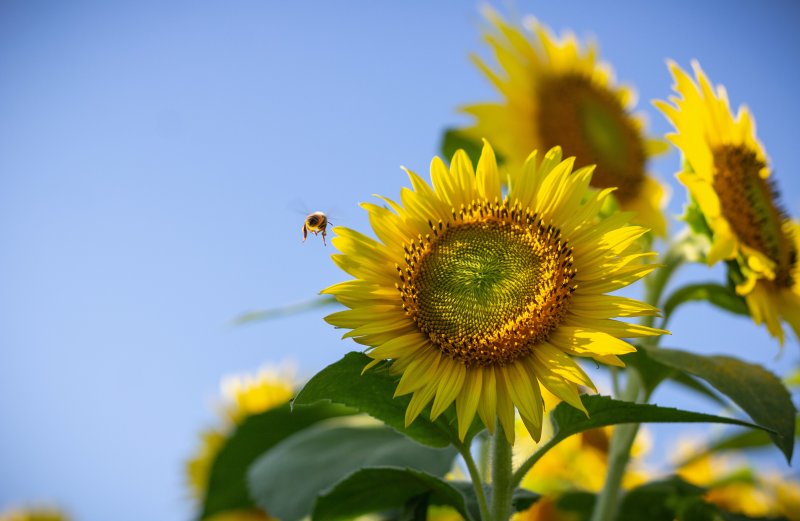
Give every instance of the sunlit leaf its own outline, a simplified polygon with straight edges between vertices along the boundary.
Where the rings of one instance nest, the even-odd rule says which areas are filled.
[[[350,474],[364,468],[389,466],[415,469],[436,476],[443,476],[452,466],[456,453],[454,448],[437,449],[424,446],[382,425],[345,423],[334,421],[315,426],[286,439],[261,456],[251,467],[248,476],[248,483],[251,496],[257,505],[283,521],[296,521],[310,514],[316,499]]]
[[[446,447],[454,440],[455,430],[448,420],[449,416],[443,416],[432,423],[423,413],[406,429],[405,424],[405,412],[410,400],[410,395],[393,398],[398,378],[390,373],[386,364],[379,365],[362,374],[363,369],[372,359],[360,352],[350,352],[342,359],[319,372],[305,385],[293,402],[296,408],[322,401],[328,401],[349,406],[368,414],[421,443],[434,447]]]
[[[322,404],[293,412],[288,404],[259,414],[250,416],[243,421],[230,436],[215,458],[211,468],[207,492],[203,505],[202,519],[228,510],[246,509],[254,507],[247,490],[246,479],[247,469],[259,456],[289,436],[322,420],[338,416],[353,414],[351,410],[329,404]]]
[[[649,356],[666,365],[686,372],[704,380],[743,409],[755,422],[771,431],[769,434],[775,444],[784,454],[789,462],[793,453],[796,419],[796,409],[786,388],[779,378],[759,365],[748,363],[735,358],[721,355],[705,356],[673,349],[658,348],[648,350]]]
[[[462,482],[457,483],[447,482],[438,477],[419,471],[405,468],[381,467],[361,469],[351,474],[320,496],[314,505],[312,519],[316,521],[336,521],[370,513],[402,508],[414,498],[426,497],[430,504],[451,506],[465,518],[474,521],[479,521],[480,517],[475,503],[471,484]],[[473,510],[470,509],[471,503],[475,504]]]

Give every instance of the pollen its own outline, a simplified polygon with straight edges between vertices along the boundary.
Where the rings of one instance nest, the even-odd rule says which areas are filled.
[[[626,111],[618,95],[603,86],[595,85],[587,76],[576,74],[552,76],[543,80],[539,96],[537,121],[541,140],[546,147],[561,145],[569,155],[575,155],[581,164],[575,166],[597,165],[591,184],[598,188],[618,187],[615,196],[622,202],[633,199],[638,195],[645,176],[646,153],[640,130],[635,121]]]
[[[552,330],[560,324],[567,310],[575,287],[572,249],[561,237],[558,229],[545,223],[534,214],[503,202],[474,202],[451,212],[453,217],[446,222],[429,222],[430,232],[405,246],[405,263],[397,267],[400,280],[398,286],[406,311],[437,348],[447,355],[469,367],[507,364],[531,353],[536,344],[547,339]]]
[[[713,179],[713,188],[719,196],[722,212],[734,231],[738,239],[747,246],[763,254],[775,263],[775,276],[774,283],[779,287],[788,288],[793,285],[792,273],[797,260],[797,252],[793,241],[786,229],[787,216],[778,203],[777,191],[767,178],[761,175],[766,166],[753,151],[741,145],[723,145],[713,151],[715,171]]]

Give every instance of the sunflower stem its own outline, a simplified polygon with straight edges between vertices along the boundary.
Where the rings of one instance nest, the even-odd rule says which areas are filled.
[[[484,487],[484,483],[479,470],[471,453],[470,447],[459,443],[457,447],[465,462],[474,488],[478,503],[482,521],[490,521],[491,519]]]
[[[507,521],[510,516],[513,488],[512,459],[512,448],[499,421],[498,421],[495,435],[493,437],[492,483],[492,521]]]
[[[622,482],[635,438],[640,424],[624,424],[616,426],[610,442],[607,475],[604,485],[593,510],[591,521],[611,521],[616,514]],[[645,280],[645,301],[657,308],[660,304],[663,293],[672,275],[687,259],[687,240],[678,240],[670,246],[661,259],[662,267]],[[637,371],[630,370],[621,399],[638,403],[642,398],[642,383]],[[645,339],[642,343],[655,348],[661,337],[653,336]],[[656,316],[647,316],[642,320],[642,324],[650,327],[654,325]]]

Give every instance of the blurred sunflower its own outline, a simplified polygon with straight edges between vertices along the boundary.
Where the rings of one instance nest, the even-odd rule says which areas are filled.
[[[222,425],[202,432],[200,443],[196,453],[186,464],[186,470],[190,491],[199,504],[206,496],[212,466],[219,452],[225,444],[232,431],[248,417],[288,403],[294,393],[293,378],[285,376],[286,371],[264,368],[256,375],[231,376],[223,380],[222,385],[223,404],[221,409]],[[248,521],[267,520],[271,518],[259,510],[226,512],[207,519],[215,521]]]
[[[730,512],[757,518],[774,518],[778,517],[792,521],[800,521],[800,483],[795,480],[780,478],[773,476],[760,476],[744,464],[735,465],[731,460],[718,456],[705,455],[681,466],[677,473],[686,480],[694,484],[708,489],[704,499]],[[691,449],[689,444],[685,444],[680,450],[685,456]]]
[[[344,335],[366,345],[373,364],[390,358],[393,371],[401,376],[395,395],[413,394],[404,419],[410,424],[431,401],[431,419],[437,418],[455,401],[459,435],[463,438],[476,413],[491,432],[498,418],[508,439],[513,442],[515,407],[534,439],[540,439],[543,407],[540,384],[564,401],[584,411],[577,385],[595,389],[590,379],[570,356],[589,357],[606,364],[623,365],[617,356],[635,350],[620,338],[659,335],[663,331],[611,319],[658,314],[658,309],[632,299],[606,295],[639,279],[656,267],[641,262],[651,254],[638,252],[638,240],[647,230],[624,224],[630,215],[620,212],[605,220],[596,217],[611,190],[589,191],[592,167],[572,171],[574,159],[563,160],[560,148],[551,149],[541,161],[532,153],[521,169],[510,171],[508,193],[504,198],[493,149],[485,142],[476,172],[464,151],[455,153],[449,170],[438,157],[431,162],[432,187],[412,172],[408,172],[413,189],[402,189],[402,205],[384,197],[388,207],[363,203],[379,241],[340,226],[333,242],[342,254],[333,255],[334,262],[355,279],[324,289],[349,309],[326,317],[332,325],[353,330]]]
[[[753,320],[758,324],[765,323],[771,335],[784,342],[782,318],[800,335],[800,291],[797,260],[799,234],[798,224],[789,219],[778,202],[778,195],[764,149],[756,137],[754,120],[746,107],[741,107],[735,117],[730,110],[726,92],[721,85],[714,89],[697,62],[693,63],[696,81],[672,61],[669,65],[675,81],[674,90],[681,97],[670,97],[671,104],[661,101],[654,103],[672,123],[678,133],[667,136],[684,155],[684,169],[676,176],[686,187],[699,208],[710,230],[712,243],[707,260],[710,265],[722,260],[734,260],[737,266],[737,292],[745,297]]]
[[[663,210],[666,203],[666,189],[645,171],[648,157],[665,150],[665,143],[645,137],[643,120],[632,113],[636,103],[636,95],[630,87],[617,85],[609,65],[599,61],[597,47],[591,43],[584,48],[571,33],[559,39],[535,19],[528,20],[527,31],[509,24],[489,7],[485,14],[493,27],[484,35],[499,64],[499,70],[494,70],[478,57],[474,61],[505,99],[499,103],[485,103],[466,106],[462,110],[476,117],[476,125],[464,131],[476,138],[489,138],[513,169],[524,162],[530,150],[561,146],[567,154],[577,157],[577,166],[597,165],[591,185],[600,189],[617,187],[614,197],[623,210],[637,212],[632,222],[649,227],[659,236],[665,236],[667,225]]]
[[[70,519],[64,513],[53,507],[30,507],[26,508],[11,509],[5,512],[0,512],[0,521],[67,521]]]

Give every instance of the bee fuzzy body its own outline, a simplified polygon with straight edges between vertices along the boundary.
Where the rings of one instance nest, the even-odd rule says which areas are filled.
[[[303,243],[306,240],[309,232],[314,233],[314,235],[322,234],[323,245],[327,245],[325,240],[327,227],[330,223],[326,215],[322,212],[314,212],[306,216],[302,229],[303,233]]]

